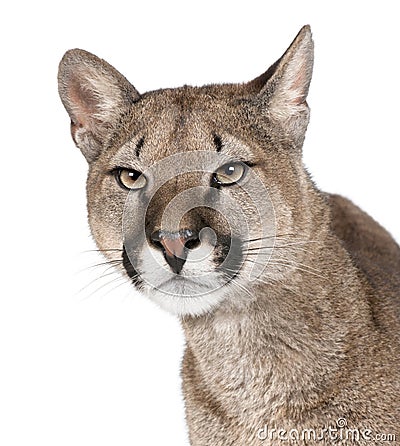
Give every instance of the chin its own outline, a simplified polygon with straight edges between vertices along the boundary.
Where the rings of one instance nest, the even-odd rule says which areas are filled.
[[[223,285],[217,286],[211,284],[203,281],[202,283],[193,280],[181,278],[171,279],[157,286],[144,287],[143,291],[150,300],[154,302],[164,310],[179,317],[190,316],[194,317],[203,315],[212,311],[224,301],[227,293],[227,287]]]

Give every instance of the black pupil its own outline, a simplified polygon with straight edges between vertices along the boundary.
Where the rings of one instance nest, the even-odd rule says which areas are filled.
[[[233,174],[235,170],[235,166],[231,165],[227,165],[225,168],[225,174],[229,176]]]
[[[130,171],[129,170],[128,175],[130,178],[130,179],[135,181],[140,175],[140,173],[136,171]]]

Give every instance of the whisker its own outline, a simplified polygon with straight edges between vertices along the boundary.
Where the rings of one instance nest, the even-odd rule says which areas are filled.
[[[99,263],[90,266],[87,268],[94,268],[108,265],[109,266],[113,266],[117,265],[121,263],[122,265],[123,260],[121,259],[112,259],[114,260],[109,260]]]
[[[102,267],[107,266],[109,267],[104,270],[107,271],[110,267],[115,267],[122,263],[122,259],[113,259],[115,260],[110,260],[92,265],[89,265],[83,268],[79,269],[76,273],[76,274],[80,274],[85,273],[89,270],[89,271],[93,269]]]
[[[318,269],[304,263],[299,262],[295,260],[287,259],[276,258],[272,257],[272,254],[266,253],[261,252],[261,253],[252,252],[247,254],[246,258],[247,257],[266,257],[272,261],[284,262],[288,264],[293,264],[305,267],[315,271],[321,273],[322,271]],[[270,263],[267,259],[266,263]]]
[[[99,291],[103,289],[103,288],[112,284],[119,281],[124,281],[120,283],[122,284],[121,285],[126,282],[124,277],[123,277],[120,275],[118,275],[118,276],[107,282],[98,287],[91,293],[86,297],[82,299],[85,300],[86,300],[90,298],[94,295],[99,293]],[[111,290],[107,291],[110,292]]]
[[[311,242],[303,242],[289,243],[282,245],[271,245],[273,246],[266,245],[262,245],[258,247],[255,247],[247,248],[248,252],[249,251],[260,249],[266,249],[285,248],[304,245],[311,243],[313,243],[313,241],[309,241]],[[303,250],[305,249],[303,248],[298,248]]]
[[[123,281],[114,287],[110,290],[109,289],[108,293],[113,292],[122,286],[126,285],[127,282],[126,282],[125,278],[121,277],[122,280],[123,278]],[[125,296],[125,300],[128,297],[129,293],[128,292]]]
[[[310,274],[316,277],[326,280],[328,280],[327,277],[317,273],[304,267],[294,264],[287,263],[281,262],[269,262],[269,264],[276,266],[285,266],[289,267],[290,266],[299,271]]]
[[[262,249],[273,249],[276,247],[272,246],[268,246],[267,245],[263,246],[250,248],[246,248],[246,251],[244,252],[255,251]]]
[[[278,238],[296,235],[292,233],[287,233],[289,234],[276,234],[263,237],[254,238],[254,239],[243,240],[243,243],[248,243],[257,241],[270,239],[273,238]]]
[[[310,274],[328,281],[327,277],[317,273],[322,271],[316,270],[316,269],[306,265],[300,263],[287,261],[269,261],[265,263],[257,262],[251,259],[247,259],[251,263],[256,264],[267,267],[268,265],[277,266],[293,267],[295,269],[302,272]],[[316,271],[318,272],[313,272]]]
[[[238,270],[230,268],[224,268],[224,271],[228,271],[234,274],[233,275],[232,277],[227,276],[229,280],[229,284],[232,285],[233,285],[239,288],[246,293],[249,297],[253,298],[254,297],[246,287],[238,282],[236,278],[236,277],[240,270]]]
[[[316,272],[318,273],[322,273],[322,271],[309,265],[300,262],[289,260],[283,260],[277,259],[277,261],[283,261],[287,263],[300,266]],[[275,259],[272,261],[276,261]]]
[[[79,290],[79,293],[81,293],[87,289],[95,283],[100,280],[111,275],[116,274],[120,274],[120,272],[116,270],[114,270],[105,274],[104,273],[98,277],[92,280],[86,285]],[[108,268],[107,269],[105,272],[111,268],[113,268],[113,266],[112,266]]]
[[[294,239],[290,239],[285,243],[285,239],[279,239],[279,242],[283,241],[284,243],[285,244],[276,244],[275,240],[272,245],[273,246],[290,246],[305,245],[314,243],[318,243],[318,241],[314,240],[308,240]],[[254,240],[257,241],[261,241],[262,239],[258,240]],[[246,243],[246,241],[243,242]],[[263,246],[265,245],[260,245]]]
[[[271,285],[271,283],[263,280],[258,277],[255,277],[254,280],[257,281],[258,281],[269,286]]]
[[[83,254],[87,253],[96,252],[101,252],[99,253],[106,252],[120,252],[124,251],[120,248],[112,248],[110,249],[95,249],[87,250],[82,252]]]
[[[237,287],[243,291],[252,299],[254,298],[254,297],[246,287],[245,287],[241,284],[234,278],[233,278],[230,283],[231,284]]]

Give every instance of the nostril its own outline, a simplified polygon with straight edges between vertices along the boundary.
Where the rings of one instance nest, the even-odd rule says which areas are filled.
[[[180,230],[182,237],[183,243],[185,247],[186,248],[190,250],[196,248],[200,243],[199,235],[198,232],[190,229],[185,229],[181,231]]]
[[[151,235],[150,237],[152,241],[160,241],[160,231],[154,231]]]
[[[189,249],[190,250],[195,248],[199,246],[200,244],[200,239],[196,237],[188,240],[184,243],[185,248]]]
[[[157,248],[161,250],[164,250],[165,249],[161,242],[159,241],[152,240],[152,244]]]
[[[161,242],[160,231],[156,231],[151,234],[150,239],[153,245],[159,249],[164,249],[164,248]]]

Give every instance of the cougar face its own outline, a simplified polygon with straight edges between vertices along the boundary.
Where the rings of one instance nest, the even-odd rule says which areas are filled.
[[[282,279],[282,275],[289,274],[292,253],[286,252],[284,269],[276,246],[276,238],[295,233],[300,226],[303,234],[307,234],[307,210],[296,217],[291,210],[309,184],[301,162],[300,150],[308,120],[308,109],[305,99],[311,74],[312,58],[312,42],[308,30],[303,30],[278,64],[273,65],[264,75],[246,84],[220,85],[161,90],[140,95],[128,81],[106,62],[82,50],[73,50],[66,53],[60,65],[59,80],[61,98],[70,115],[72,136],[89,163],[88,192],[89,223],[96,243],[105,256],[116,261],[135,287],[168,311],[181,315],[199,315],[221,305],[244,305],[252,299],[251,288],[257,284]]]

